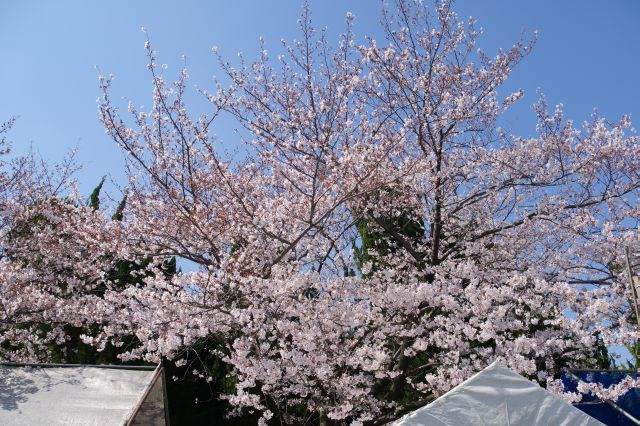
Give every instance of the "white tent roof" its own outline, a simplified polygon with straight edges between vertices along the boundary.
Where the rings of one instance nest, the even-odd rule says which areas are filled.
[[[0,365],[0,425],[51,426],[56,425],[81,426],[120,426],[129,422],[155,380],[158,370],[141,370],[106,368],[100,368],[88,366],[66,367],[40,367]]]
[[[417,426],[421,425],[436,426],[545,426],[549,425],[568,426],[603,426],[601,422],[591,417],[532,382],[509,369],[494,362],[484,370],[473,376],[436,400],[390,424],[394,426]]]

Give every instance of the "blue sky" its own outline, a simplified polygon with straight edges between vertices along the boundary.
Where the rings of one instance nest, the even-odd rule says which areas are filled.
[[[10,135],[17,152],[25,152],[30,145],[49,161],[58,161],[73,147],[79,148],[79,160],[84,167],[78,176],[80,189],[87,195],[104,174],[119,182],[123,182],[122,156],[115,144],[106,136],[98,119],[95,99],[100,95],[95,64],[106,74],[116,75],[114,94],[124,108],[129,100],[138,105],[150,105],[151,88],[143,45],[146,36],[139,29],[146,26],[161,63],[168,63],[170,72],[178,72],[185,54],[192,84],[205,88],[212,88],[212,76],[221,74],[211,53],[211,46],[218,46],[223,55],[231,59],[241,50],[250,59],[258,52],[258,36],[264,36],[269,49],[278,50],[280,38],[298,38],[296,22],[303,2],[281,0],[191,1],[182,3],[156,0],[98,2],[85,0],[67,1],[25,1],[3,2],[0,12],[0,122],[17,115],[18,120]],[[485,1],[458,1],[456,8],[461,17],[474,16],[485,30],[479,46],[492,54],[499,47],[509,48],[523,33],[530,36],[534,30],[539,30],[539,40],[533,52],[516,70],[503,92],[523,88],[526,94],[523,102],[506,117],[506,127],[517,133],[531,135],[534,128],[534,116],[527,106],[536,101],[536,89],[540,87],[545,92],[551,105],[562,102],[568,115],[579,123],[588,118],[594,106],[604,115],[616,120],[626,112],[640,122],[640,85],[638,81],[640,58],[640,2],[632,0],[604,1],[587,0]],[[373,0],[312,0],[313,19],[316,26],[327,26],[330,34],[336,35],[342,30],[345,13],[351,10],[356,16],[356,34],[377,36],[380,2]],[[233,122],[222,121],[217,132],[228,146],[234,146]],[[205,112],[206,103],[199,101],[194,104],[194,113]],[[116,192],[109,183],[106,188]]]
[[[145,68],[144,35],[139,28],[146,26],[160,61],[169,65],[169,75],[182,65],[181,55],[186,55],[192,84],[211,89],[212,76],[220,73],[210,49],[215,44],[226,57],[233,59],[240,50],[250,58],[258,52],[257,39],[263,34],[270,49],[277,49],[281,38],[291,39],[298,36],[296,24],[302,1],[190,1],[181,6],[177,2],[144,0],[103,2],[76,0],[52,2],[40,1],[4,2],[0,14],[0,120],[18,115],[18,120],[10,136],[17,152],[24,152],[31,144],[47,160],[59,160],[70,148],[79,147],[79,159],[84,168],[78,176],[81,189],[87,194],[104,174],[122,182],[122,155],[105,134],[97,118],[96,99],[99,95],[96,64],[104,74],[113,73],[116,77],[114,93],[124,107],[130,98],[137,106],[150,104],[150,79]],[[640,121],[638,70],[640,62],[640,2],[629,0],[610,2],[577,0],[551,1],[466,0],[458,2],[456,8],[461,17],[474,16],[485,30],[480,46],[492,53],[499,47],[508,48],[521,34],[539,30],[539,41],[534,51],[517,69],[505,90],[523,88],[526,94],[524,102],[507,117],[508,127],[523,135],[533,131],[533,115],[527,107],[536,100],[535,90],[540,86],[552,104],[563,102],[569,115],[581,123],[596,106],[602,114],[616,119],[627,112]],[[317,26],[327,26],[330,34],[337,35],[343,28],[344,15],[350,10],[357,16],[356,33],[378,35],[380,2],[373,0],[311,0],[314,21]],[[234,145],[233,123],[222,121],[217,132],[230,147]],[[193,112],[202,113],[207,104],[196,101]]]

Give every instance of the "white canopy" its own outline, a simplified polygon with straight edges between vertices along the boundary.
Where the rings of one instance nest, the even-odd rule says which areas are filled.
[[[603,426],[601,422],[591,417],[532,382],[509,369],[494,362],[484,370],[478,373],[426,406],[412,412],[390,424],[394,426],[490,426],[546,426],[550,425],[565,426]]]
[[[55,367],[11,366],[0,364],[0,424],[7,425],[51,426],[56,425],[81,426],[118,426],[135,423],[134,418],[140,411],[142,404],[158,380],[159,369],[143,370],[108,368],[100,368],[89,366]],[[164,413],[160,407],[162,419],[147,424],[164,424]]]

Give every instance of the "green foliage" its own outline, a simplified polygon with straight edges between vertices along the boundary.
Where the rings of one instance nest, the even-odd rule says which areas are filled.
[[[100,198],[99,198],[101,190],[104,184],[106,177],[107,176],[103,176],[99,183],[94,189],[91,194],[89,198],[88,205],[94,210],[98,210],[100,206]]]
[[[598,334],[596,346],[594,350],[595,354],[595,368],[600,369],[609,369],[613,368],[614,364],[606,346],[601,336]]]
[[[122,221],[124,216],[124,210],[126,206],[127,198],[126,194],[118,205],[114,214],[111,219],[118,221]]]
[[[411,245],[415,249],[425,242],[425,228],[421,221],[407,211],[397,216],[373,219],[367,218],[362,218],[356,221],[356,228],[359,234],[360,246],[353,241],[353,247],[356,266],[362,275],[363,264],[371,262],[371,273],[386,268],[384,258],[397,252],[401,244],[397,239],[401,239]]]

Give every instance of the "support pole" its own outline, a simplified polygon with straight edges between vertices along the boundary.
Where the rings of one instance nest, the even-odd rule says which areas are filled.
[[[639,329],[640,327],[640,310],[638,304],[638,290],[635,283],[631,265],[630,256],[630,250],[628,246],[625,246],[625,251],[626,269],[628,277],[629,282],[632,290],[633,302],[635,310],[636,318],[636,328]],[[636,370],[640,372],[640,367],[638,349],[638,341],[636,341],[634,347],[635,366]]]

